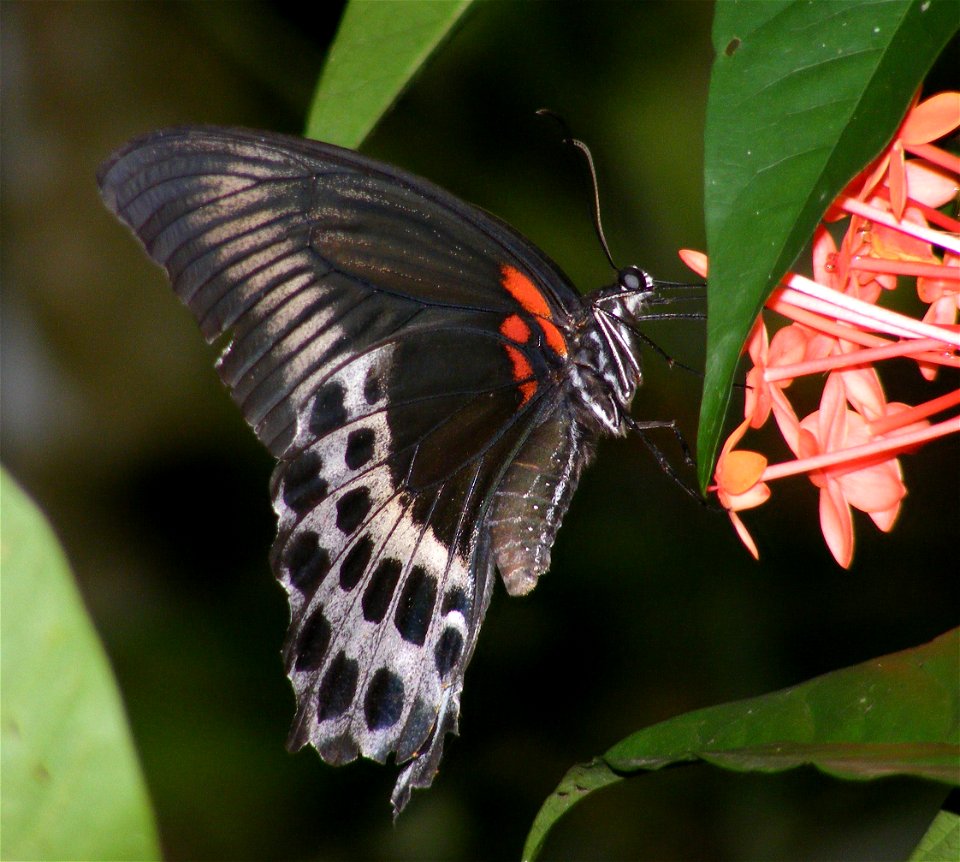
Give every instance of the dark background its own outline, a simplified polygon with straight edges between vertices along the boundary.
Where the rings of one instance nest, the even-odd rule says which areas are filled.
[[[438,780],[392,825],[387,801],[395,771],[364,762],[333,770],[308,751],[292,756],[282,747],[294,705],[279,657],[288,611],[265,560],[274,525],[266,487],[271,466],[211,369],[213,355],[156,270],[98,202],[93,175],[100,160],[131,135],[167,124],[209,121],[299,132],[336,15],[306,16],[291,4],[21,3],[2,3],[2,444],[4,461],[49,515],[63,541],[119,680],[169,859],[516,859],[535,811],[569,766],[599,753],[634,729],[695,708],[771,691],[828,671],[926,641],[955,624],[958,446],[942,443],[903,461],[910,493],[895,531],[885,537],[859,516],[856,562],[849,572],[835,566],[819,535],[815,491],[805,479],[775,487],[775,504],[747,516],[762,549],[758,565],[742,550],[723,516],[700,509],[664,476],[636,440],[607,441],[581,486],[554,549],[552,571],[528,599],[509,599],[498,586],[465,686],[460,739],[450,740]],[[662,278],[689,278],[676,257],[678,247],[702,248],[702,135],[709,71],[711,6],[703,3],[500,4],[477,9],[364,149],[433,180],[508,220],[547,251],[586,292],[612,278],[592,231],[582,168],[533,110],[546,104],[563,114],[597,157],[608,238],[620,263],[638,262]],[[944,793],[937,788],[906,780],[842,784],[807,769],[770,777],[738,775],[696,765],[626,782],[575,810],[548,845],[547,858],[742,859],[904,859]],[[693,440],[699,380],[650,356],[635,413],[642,418],[677,417]],[[702,324],[650,326],[649,335],[682,362],[702,365]],[[915,370],[892,368],[891,390],[918,399]]]

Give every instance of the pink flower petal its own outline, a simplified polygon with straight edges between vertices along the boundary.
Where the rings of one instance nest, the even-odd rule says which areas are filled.
[[[890,509],[879,512],[869,512],[869,516],[880,530],[884,532],[890,532],[893,528],[898,517],[901,506],[898,504]]]
[[[755,542],[743,522],[735,512],[731,510],[728,513],[732,524],[740,539],[747,549],[756,560],[759,560],[759,553]]]
[[[771,409],[782,437],[793,452],[797,454],[800,450],[800,422],[791,405],[779,387],[774,386],[770,388],[771,400]]]
[[[815,231],[812,251],[814,280],[839,290],[840,286],[837,282],[837,271],[836,264],[837,248],[833,237],[823,226],[819,226]]]
[[[957,192],[957,182],[956,177],[951,177],[941,169],[921,160],[911,159],[906,164],[907,186],[910,198],[937,209],[956,198]]]
[[[763,378],[763,370],[760,366],[748,370],[745,381],[744,416],[750,420],[751,427],[756,428],[762,427],[768,418],[771,406],[771,399],[770,388]]]
[[[706,278],[708,274],[708,260],[707,255],[702,252],[690,249],[682,249],[677,253],[685,265],[700,276]]]
[[[798,325],[792,324],[782,328],[774,335],[769,347],[768,363],[769,367],[780,367],[801,362],[808,358],[807,353],[810,340],[809,331]],[[781,388],[787,387],[792,380],[778,382]]]
[[[715,476],[718,486],[732,496],[742,496],[756,485],[768,463],[766,458],[759,453],[748,450],[734,450],[725,453],[718,463]]]
[[[886,398],[878,375],[874,367],[855,368],[836,372],[843,386],[846,398],[859,414],[869,420],[882,416],[886,411]]]
[[[835,451],[843,448],[846,444],[847,430],[847,408],[845,391],[839,374],[835,372],[828,375],[821,398],[817,424],[818,430],[817,434],[820,450],[826,452]]]
[[[960,302],[960,276],[960,266],[957,256],[948,253],[944,256],[943,267],[943,278],[925,276],[917,279],[917,290],[920,300],[927,303],[935,302],[945,295],[952,295]],[[954,276],[952,279],[946,276]]]
[[[907,194],[904,150],[901,141],[894,141],[891,150],[887,184],[890,194],[890,206],[893,213],[899,220],[902,216],[906,202]]]
[[[871,256],[891,260],[906,260],[938,264],[940,261],[934,253],[930,242],[907,233],[902,229],[875,223],[872,231]],[[922,212],[914,206],[907,206],[900,221],[915,225],[922,229],[928,229],[928,223]],[[883,204],[882,200],[873,200],[871,204]]]
[[[899,132],[898,137],[905,145],[918,145],[932,142],[948,134],[960,125],[960,92],[941,92],[927,99],[915,106],[909,113]]]
[[[861,511],[868,512],[881,512],[896,507],[906,494],[906,488],[897,475],[897,470],[890,467],[892,459],[881,464],[847,473],[836,480],[839,489],[848,504]]]
[[[851,514],[842,495],[833,483],[829,482],[820,492],[820,516],[821,528],[827,545],[837,562],[844,568],[849,568],[853,557],[854,538]]]

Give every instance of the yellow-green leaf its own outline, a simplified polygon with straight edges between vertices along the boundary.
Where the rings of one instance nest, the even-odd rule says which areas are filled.
[[[474,0],[407,0],[403,2],[373,2],[369,0],[355,0],[347,6],[315,93],[306,128],[306,136],[356,149],[399,97],[428,59],[450,35]]]
[[[3,788],[0,815],[0,857],[7,860],[143,860],[160,858],[158,838],[148,795],[110,666],[85,609],[62,550],[43,516],[5,471],[0,471],[0,568],[2,572],[2,700],[0,704]]]

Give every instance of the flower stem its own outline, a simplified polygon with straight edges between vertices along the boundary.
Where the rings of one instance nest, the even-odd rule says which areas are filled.
[[[944,169],[955,174],[960,172],[960,158],[952,154],[930,144],[913,144],[911,145],[904,145],[904,150]]]
[[[960,416],[914,432],[901,435],[842,450],[838,450],[820,455],[773,465],[765,469],[759,480],[765,482],[794,475],[865,460],[876,460],[879,455],[892,455],[941,437],[960,432]]]
[[[765,366],[763,378],[767,383],[854,366],[871,364],[883,360],[905,356],[921,361],[953,367],[960,367],[960,357],[933,352],[943,347],[942,339],[917,339],[900,341],[881,347],[868,348],[847,353],[836,354],[820,359],[779,366]]]
[[[941,264],[922,263],[917,261],[897,261],[855,256],[849,264],[850,269],[866,272],[882,273],[960,281],[960,266],[953,266]]]
[[[954,391],[911,408],[888,414],[869,423],[870,432],[875,435],[881,435],[899,427],[903,427],[956,406],[960,405],[960,389]]]
[[[860,216],[874,222],[915,237],[931,244],[960,254],[960,238],[955,237],[914,224],[908,221],[900,221],[889,213],[847,196],[842,198],[840,202],[842,209]]]

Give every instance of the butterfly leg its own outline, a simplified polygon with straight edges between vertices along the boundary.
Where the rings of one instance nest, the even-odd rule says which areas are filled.
[[[686,441],[675,420],[659,420],[640,422],[629,416],[625,416],[625,423],[630,431],[634,432],[653,455],[661,469],[687,494],[701,504],[706,504],[698,489],[683,478],[672,464],[667,456],[649,436],[648,431],[662,429],[669,429],[673,434],[682,452],[684,463],[690,467],[696,467],[696,462]]]

